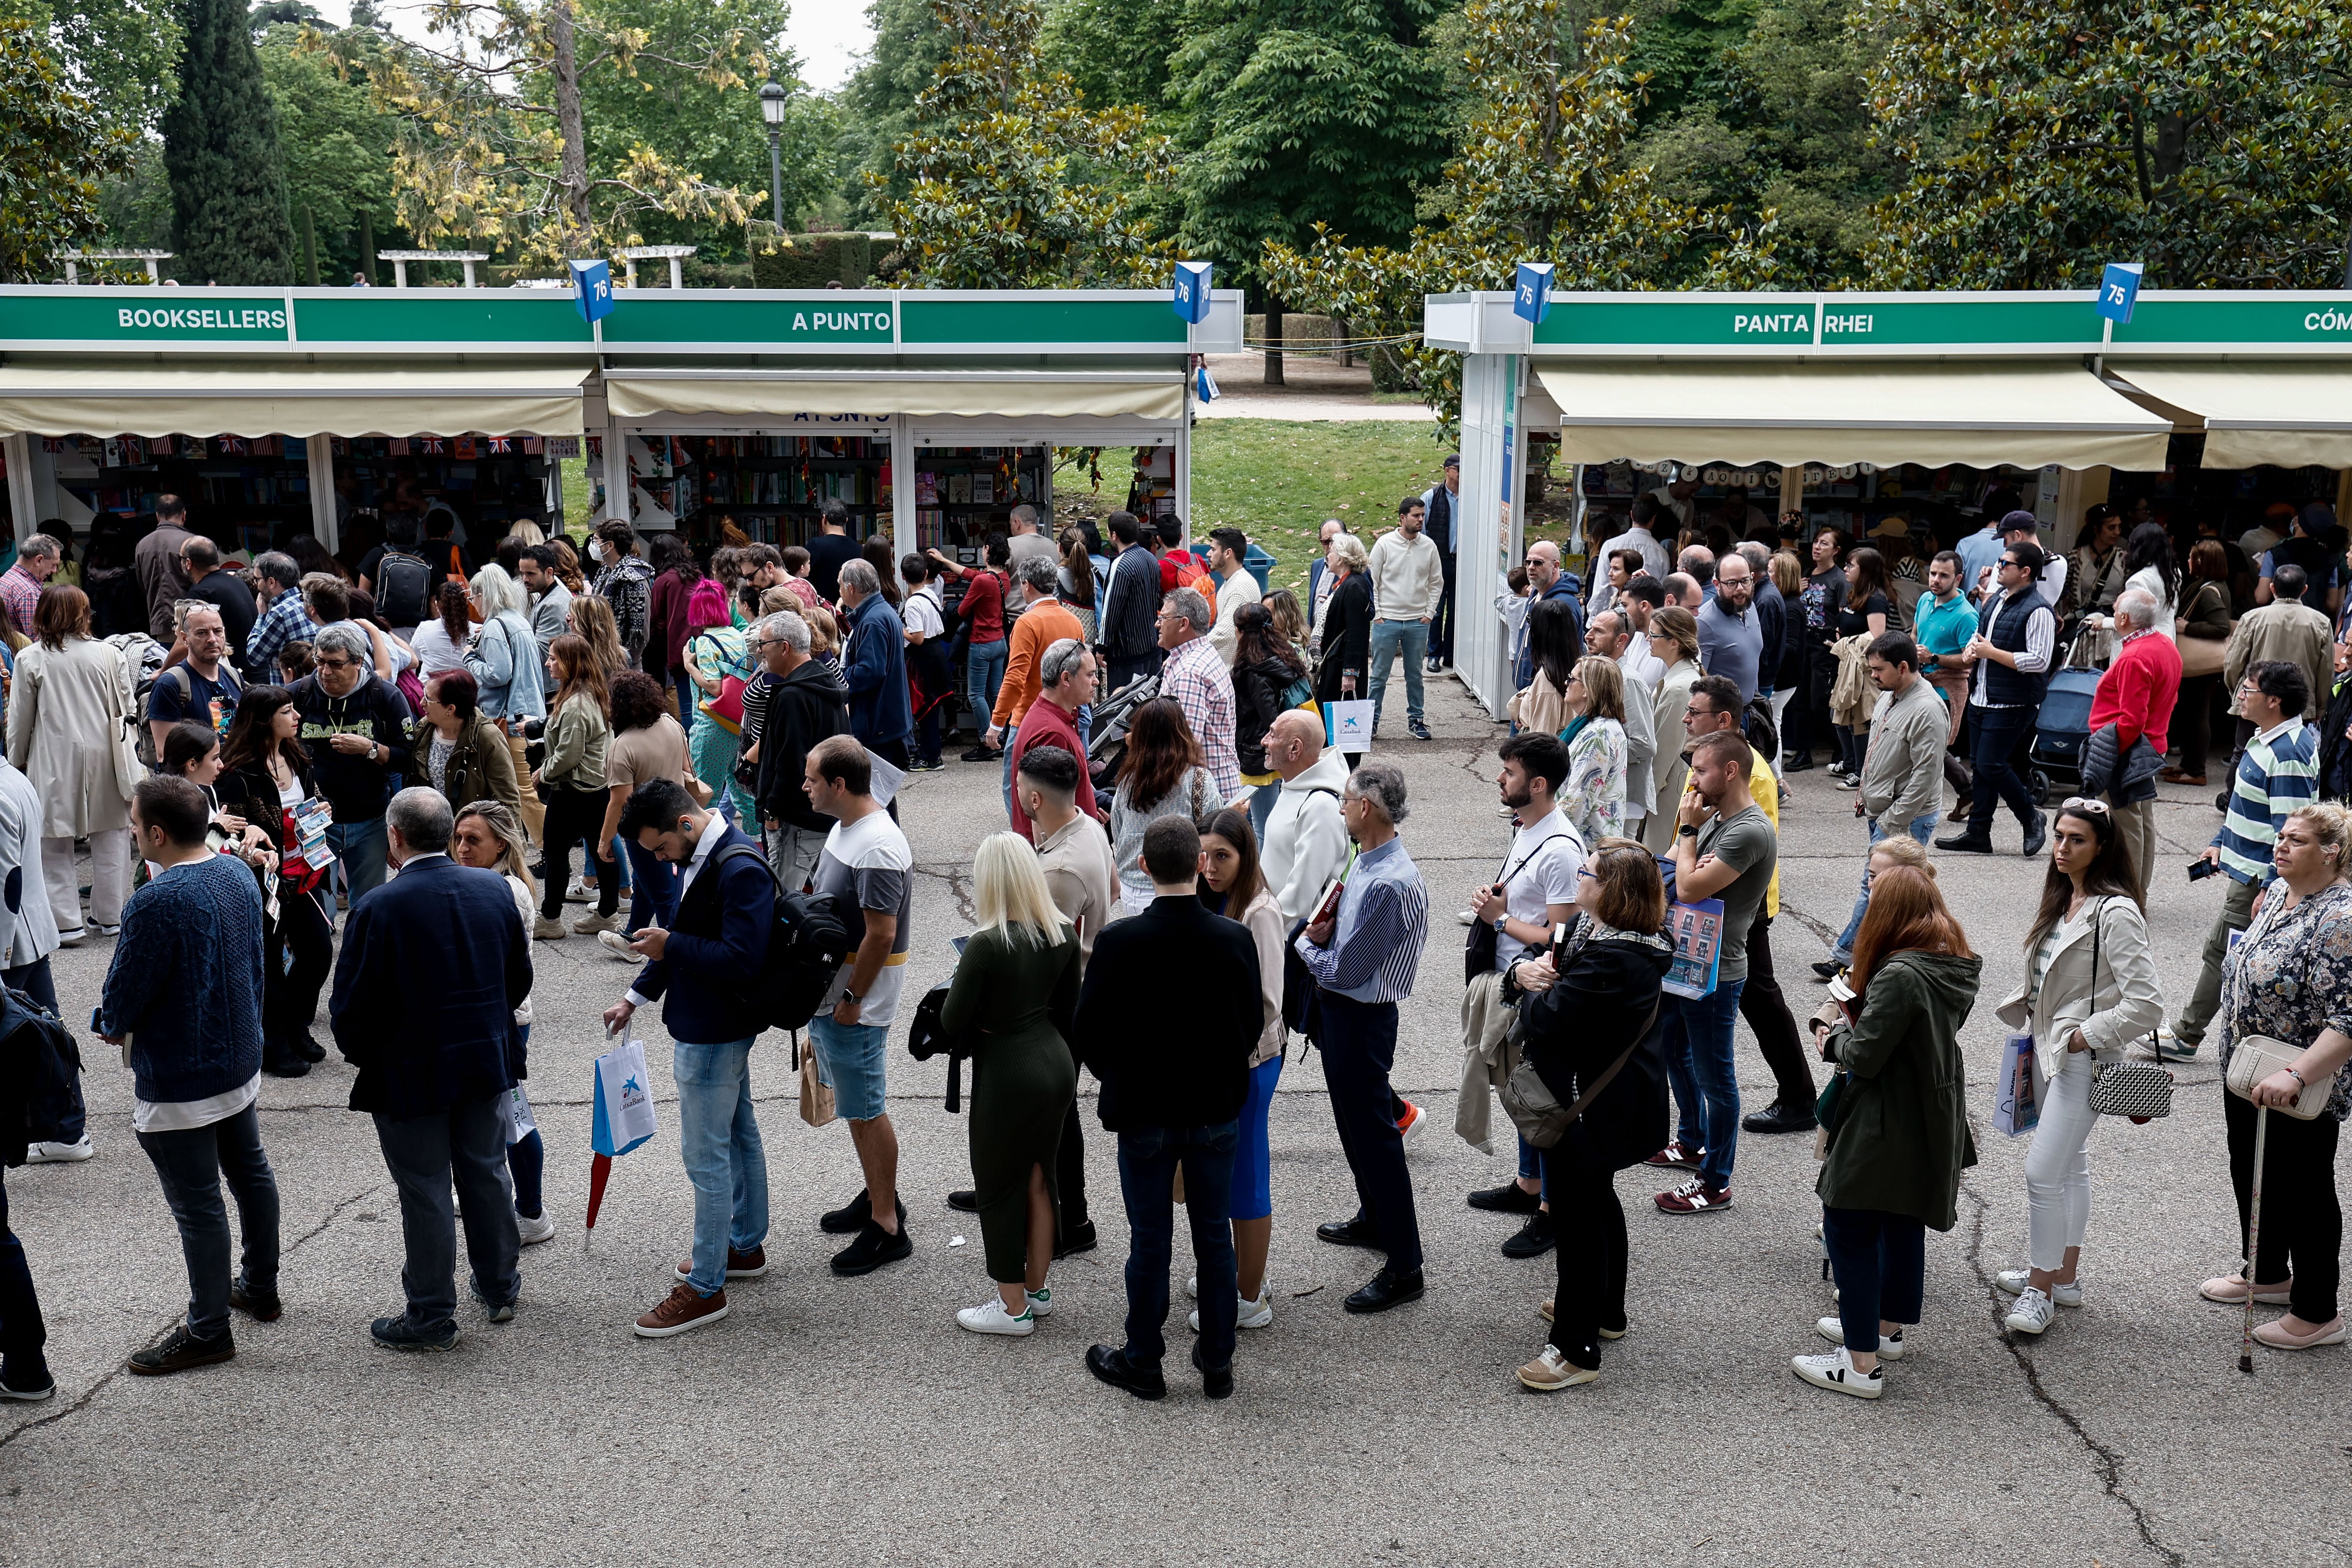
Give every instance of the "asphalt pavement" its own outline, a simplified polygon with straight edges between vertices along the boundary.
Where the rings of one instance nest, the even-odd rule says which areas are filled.
[[[1021,1342],[962,1333],[950,1314],[987,1296],[977,1220],[943,1202],[970,1180],[962,1121],[941,1109],[945,1068],[892,1052],[891,1089],[915,1257],[860,1280],[834,1279],[815,1218],[860,1185],[846,1128],[803,1125],[784,1041],[763,1041],[753,1060],[773,1199],[768,1277],[732,1289],[728,1321],[668,1342],[635,1339],[629,1321],[665,1292],[691,1230],[666,1035],[641,1014],[663,1128],[617,1165],[592,1248],[582,1244],[597,1018],[632,974],[589,940],[539,945],[530,1080],[559,1237],[525,1252],[520,1315],[495,1328],[469,1310],[454,1354],[395,1356],[370,1344],[368,1321],[401,1303],[398,1208],[368,1121],[345,1110],[352,1071],[336,1057],[300,1080],[265,1079],[261,1122],[284,1199],[284,1318],[237,1323],[235,1362],[163,1379],[121,1370],[185,1306],[177,1234],[130,1127],[131,1079],[102,1046],[88,1049],[92,1161],[7,1172],[8,1200],[47,1313],[56,1400],[0,1407],[0,1562],[56,1564],[692,1562],[1611,1563],[2312,1563],[2352,1557],[2346,1350],[2258,1353],[2254,1376],[2237,1372],[2238,1317],[2194,1294],[2237,1250],[2213,1062],[2186,1063],[2169,1121],[2096,1131],[2084,1304],[2036,1341],[2006,1335],[1990,1274],[2023,1260],[2025,1145],[1989,1131],[2000,1000],[2021,977],[2021,938],[2043,876],[2005,819],[1997,858],[1939,857],[1940,879],[1987,967],[1966,1040],[1980,1163],[1965,1176],[1958,1227],[1928,1238],[1926,1317],[1874,1405],[1813,1390],[1788,1370],[1834,1303],[1820,1275],[1811,1139],[1743,1137],[1729,1210],[1668,1217],[1647,1200],[1669,1183],[1645,1168],[1620,1175],[1632,1235],[1631,1334],[1605,1348],[1600,1382],[1545,1397],[1522,1392],[1511,1371],[1541,1347],[1554,1263],[1498,1255],[1514,1222],[1466,1209],[1463,1194],[1511,1171],[1456,1139],[1460,909],[1507,842],[1496,805],[1493,726],[1449,676],[1429,682],[1431,742],[1378,742],[1411,781],[1405,841],[1433,889],[1431,943],[1402,1028],[1396,1080],[1433,1123],[1410,1153],[1431,1284],[1425,1300],[1370,1320],[1339,1310],[1377,1260],[1313,1237],[1354,1205],[1315,1056],[1292,1053],[1273,1112],[1275,1326],[1242,1336],[1233,1399],[1210,1403],[1186,1363],[1180,1238],[1167,1401],[1144,1405],[1087,1375],[1084,1349],[1120,1336],[1126,1230],[1110,1142],[1087,1111],[1088,1182],[1103,1245],[1055,1268],[1055,1315]],[[943,977],[970,917],[970,856],[1002,822],[997,768],[954,764],[914,783],[903,809],[919,866],[908,996]],[[1850,908],[1864,838],[1846,794],[1816,771],[1791,781],[1774,952],[1800,1015],[1822,995],[1806,973]],[[2150,919],[2169,1007],[2185,999],[2221,892],[2182,869],[2216,825],[2210,792],[2167,791]],[[95,937],[55,963],[68,1018],[87,1018],[112,947]],[[1743,1025],[1739,1074],[1751,1110],[1772,1085]],[[1169,975],[1169,1003],[1220,977]]]

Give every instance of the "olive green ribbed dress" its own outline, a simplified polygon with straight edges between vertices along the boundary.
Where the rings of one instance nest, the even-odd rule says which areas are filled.
[[[969,1139],[987,1268],[993,1281],[1011,1284],[1024,1278],[1030,1172],[1041,1166],[1058,1224],[1057,1145],[1077,1086],[1076,1060],[1055,1019],[1066,1026],[1079,996],[1079,945],[1066,927],[1057,942],[1041,944],[1018,926],[1009,931],[984,930],[972,935],[958,963],[941,1020],[950,1036],[968,1032],[972,1045],[973,1081],[969,1109]]]

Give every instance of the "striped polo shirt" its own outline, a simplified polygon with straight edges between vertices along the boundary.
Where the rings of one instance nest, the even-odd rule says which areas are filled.
[[[2264,886],[2275,874],[2271,856],[2278,830],[2291,813],[2316,800],[2317,730],[2294,717],[2251,738],[2239,762],[2223,823],[2211,843],[2221,849],[2221,868],[2239,883]]]

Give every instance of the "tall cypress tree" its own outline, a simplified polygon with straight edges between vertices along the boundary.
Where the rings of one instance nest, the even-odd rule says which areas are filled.
[[[163,117],[163,156],[172,193],[175,273],[188,281],[241,285],[286,285],[293,280],[297,254],[275,116],[254,47],[245,0],[182,0],[184,37],[178,97]]]

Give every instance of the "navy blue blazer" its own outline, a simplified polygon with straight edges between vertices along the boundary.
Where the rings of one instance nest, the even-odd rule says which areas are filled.
[[[452,1106],[510,1089],[525,1074],[523,1044],[512,1014],[532,989],[529,942],[509,884],[496,872],[466,868],[445,857],[415,860],[397,876],[358,900],[351,911],[335,974],[330,1014],[336,1043],[359,1068],[349,1108],[400,1120],[437,1113]]]
[[[747,999],[765,961],[775,916],[775,884],[757,843],[714,814],[706,831],[721,835],[681,895],[665,945],[665,957],[647,963],[631,990],[648,1001],[664,999],[664,1026],[674,1040],[712,1046],[755,1037],[764,1026]],[[756,854],[719,863],[723,850],[735,844],[751,846]]]

